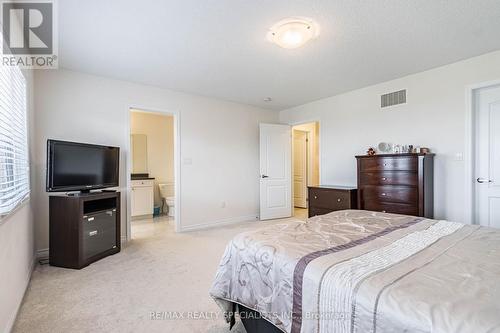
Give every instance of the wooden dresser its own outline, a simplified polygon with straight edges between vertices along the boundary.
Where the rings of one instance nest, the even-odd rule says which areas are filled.
[[[308,186],[308,192],[309,203],[308,216],[310,217],[329,213],[335,211],[347,209],[357,209],[357,191],[355,187],[333,186],[324,186]]]
[[[371,156],[357,156],[358,184],[358,201],[359,209],[418,216],[433,218],[433,160],[434,154],[382,154]]]

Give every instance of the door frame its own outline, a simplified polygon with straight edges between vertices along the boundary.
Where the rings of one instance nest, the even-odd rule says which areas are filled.
[[[322,170],[322,158],[321,160],[322,152],[322,131],[321,120],[318,118],[312,118],[310,119],[286,123],[291,126],[292,136],[292,140],[293,138],[293,127],[295,126],[302,125],[310,123],[318,123],[319,128],[318,135],[318,140],[317,144],[319,145],[318,154],[318,164],[319,184],[323,184],[322,177],[323,179]],[[292,160],[291,171],[292,178],[291,199],[293,204],[294,195],[293,180],[294,171],[293,164],[294,160],[293,151],[293,140],[292,141],[292,152],[291,156]],[[292,203],[292,218],[294,215],[294,211],[295,207]],[[307,202],[307,206],[309,207],[309,202]]]
[[[500,85],[500,79],[494,80],[466,86],[465,91],[465,100],[466,104],[465,117],[465,152],[464,156],[465,166],[465,200],[464,223],[473,224],[479,224],[476,220],[476,197],[474,176],[475,178],[476,133],[475,129],[476,125],[477,113],[475,100],[474,96],[477,91],[482,89]]]
[[[292,182],[292,191],[291,189],[292,197],[292,206],[294,210],[295,208],[294,186],[295,182],[294,165],[295,161],[294,136],[294,131],[304,132],[306,137],[306,141],[305,162],[306,166],[305,175],[305,194],[304,192],[305,198],[306,208],[308,208],[308,198],[307,189],[310,178],[309,171],[310,173],[309,166],[309,148],[310,132],[301,130],[295,130],[291,125],[292,141],[291,160]]]
[[[180,152],[181,143],[180,128],[180,112],[177,110],[163,110],[137,105],[128,107],[127,111],[126,148],[127,153],[126,160],[126,170],[127,174],[126,181],[127,205],[126,214],[126,240],[127,242],[131,240],[131,182],[130,175],[132,171],[131,142],[130,143],[131,127],[131,114],[133,109],[147,113],[174,117],[173,118],[174,140],[174,184],[175,206],[174,227],[176,233],[181,231],[181,167]]]

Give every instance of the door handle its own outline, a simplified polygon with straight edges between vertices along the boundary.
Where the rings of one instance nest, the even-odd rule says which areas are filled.
[[[265,179],[263,178],[269,178],[269,176],[265,175],[261,175],[261,178]]]
[[[477,182],[480,183],[492,183],[492,180],[481,178],[477,178]]]

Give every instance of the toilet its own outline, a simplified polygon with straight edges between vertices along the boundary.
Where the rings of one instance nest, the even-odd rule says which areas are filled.
[[[166,203],[168,210],[168,216],[173,217],[175,216],[175,203],[174,188],[174,184],[173,182],[169,182],[167,183],[163,183],[158,185],[159,187],[160,196],[162,200],[162,212],[166,211],[164,206]]]
[[[166,197],[165,201],[168,207],[168,216],[173,217],[175,217],[175,197]]]

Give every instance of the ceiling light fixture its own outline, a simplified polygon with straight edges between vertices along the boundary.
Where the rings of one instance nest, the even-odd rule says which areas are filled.
[[[319,37],[319,25],[312,20],[313,19],[298,17],[291,17],[278,22],[272,26],[267,34],[267,39],[272,42],[283,48],[290,49],[301,47],[310,40]]]

